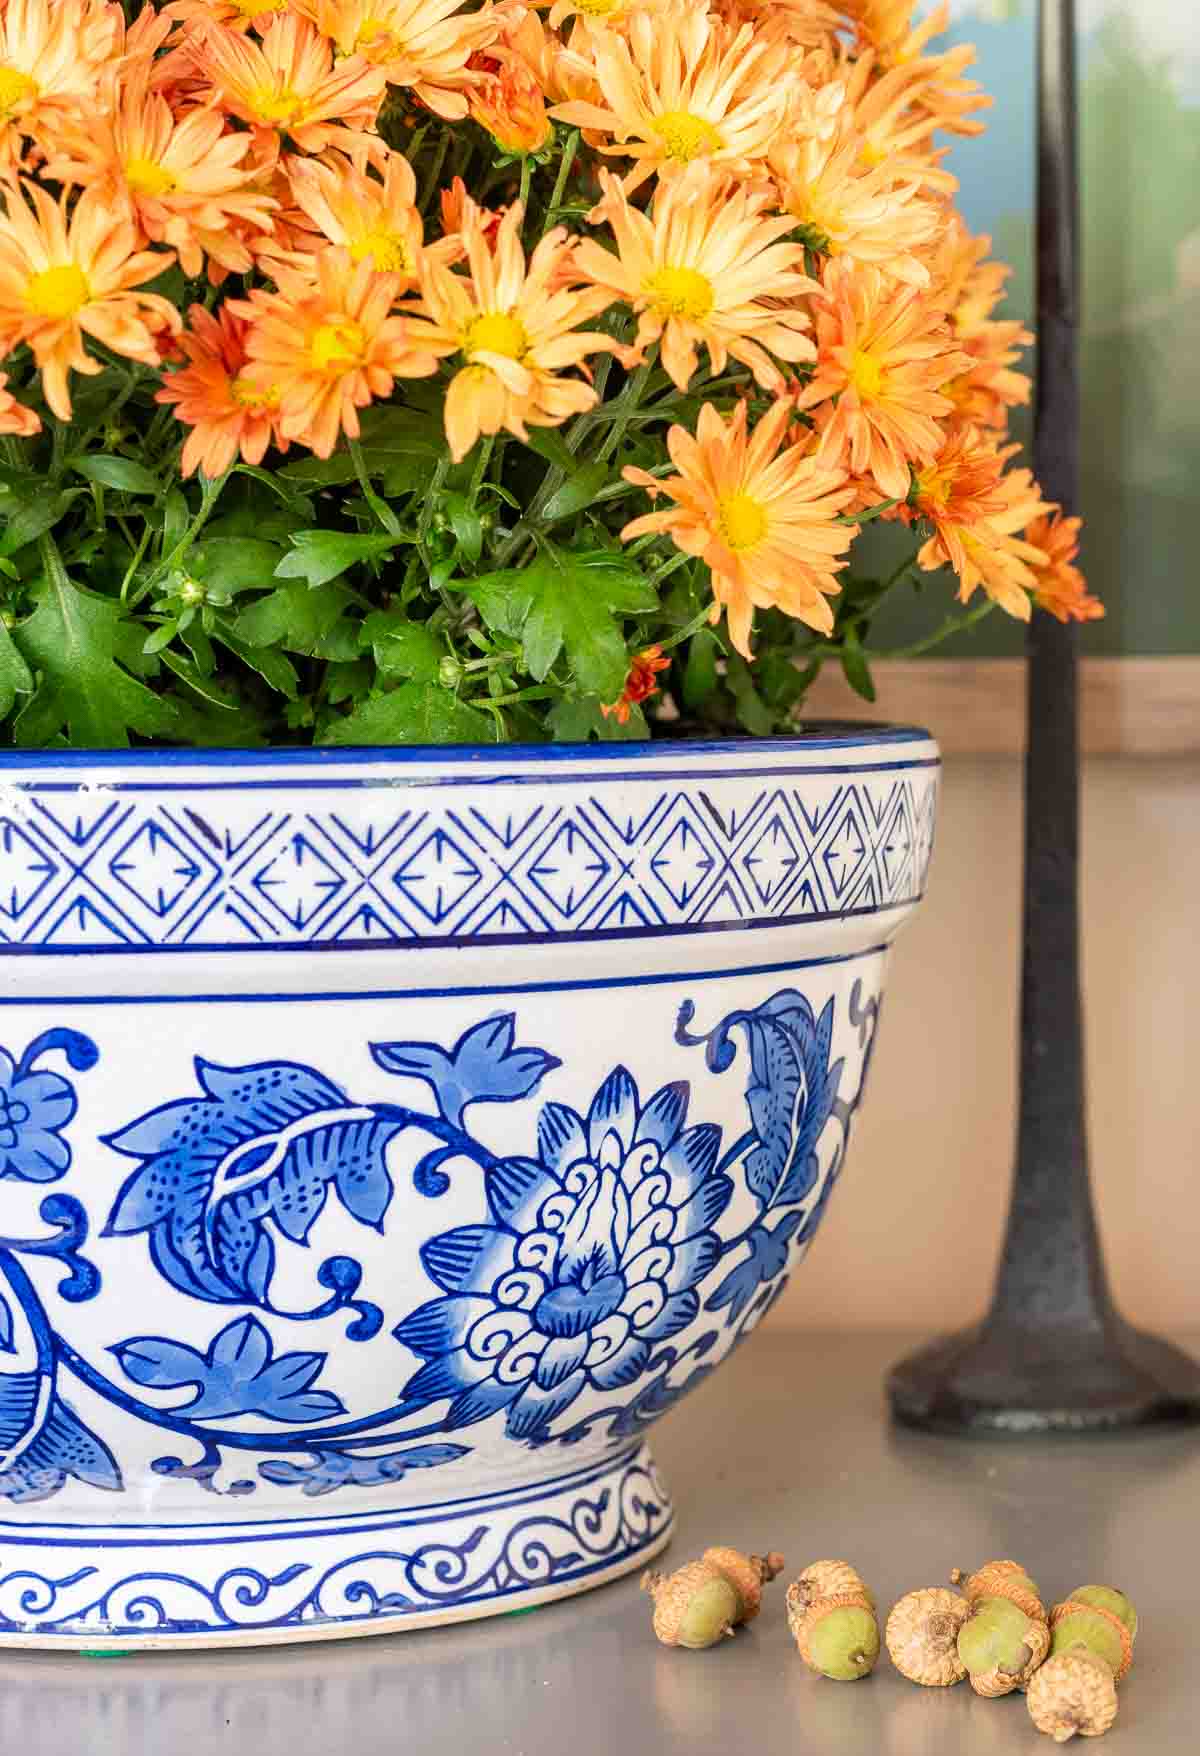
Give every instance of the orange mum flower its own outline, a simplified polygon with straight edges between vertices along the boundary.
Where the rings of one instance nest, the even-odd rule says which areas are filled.
[[[155,400],[176,407],[177,418],[192,428],[182,450],[181,467],[185,478],[201,468],[210,479],[219,477],[240,457],[249,464],[258,465],[273,442],[286,450],[288,441],[278,433],[279,392],[269,379],[249,368],[245,345],[248,325],[225,304],[214,317],[197,304],[189,312],[190,327],[181,334],[177,345],[187,364],[167,377]]]
[[[639,11],[630,17],[627,36],[600,30],[585,37],[587,56],[563,55],[564,68],[598,87],[598,100],[575,99],[556,106],[550,114],[600,137],[599,149],[603,154],[633,157],[637,163],[624,182],[629,193],[654,172],[672,172],[701,159],[744,175],[765,158],[771,138],[784,125],[792,83],[790,45],[758,39],[749,24],[731,35],[700,6],[658,17]]]
[[[553,129],[546,112],[544,92],[533,74],[516,56],[492,63],[496,71],[486,73],[469,98],[470,117],[488,132],[505,153],[530,154],[540,152],[552,137]],[[475,56],[472,64],[488,58]]]
[[[802,273],[804,246],[780,241],[793,228],[790,216],[764,218],[762,197],[712,176],[703,184],[693,179],[674,179],[659,186],[651,214],[631,207],[618,180],[602,172],[604,199],[595,213],[608,221],[617,244],[617,255],[588,238],[577,246],[575,261],[583,274],[640,314],[633,359],[661,336],[663,365],[679,389],[685,390],[698,365],[698,346],[707,347],[713,374],[724,372],[729,355],[750,367],[757,381],[767,389],[782,389],[783,377],[771,354],[790,362],[815,358],[806,314],[763,303],[820,291],[819,285]]]
[[[657,681],[657,673],[670,668],[671,660],[657,643],[636,654],[631,664],[622,693],[615,703],[600,705],[603,717],[614,717],[618,723],[623,725],[629,722],[631,709],[658,693],[660,686]]]
[[[402,291],[416,284],[423,243],[423,223],[416,206],[416,181],[411,165],[400,153],[390,153],[382,179],[346,163],[288,158],[285,166],[292,194],[303,215],[329,242],[347,250],[353,263],[367,261],[376,272],[395,276]],[[296,265],[312,267],[298,258]]]
[[[1011,369],[1035,338],[1019,320],[994,320],[990,314],[1001,298],[1010,270],[1000,264],[984,261],[992,242],[988,236],[973,238],[959,219],[950,219],[932,266],[939,303],[947,304],[952,334],[971,359],[970,368],[943,387],[960,417],[976,425],[1005,430],[1009,408],[1028,401],[1032,385],[1027,375]]]
[[[929,270],[916,253],[929,244],[939,227],[940,213],[930,201],[919,199],[921,180],[899,181],[887,164],[869,168],[862,163],[862,137],[855,132],[845,132],[828,139],[785,135],[770,148],[769,163],[779,186],[779,205],[805,229],[806,240],[818,253],[852,262],[877,265],[895,278],[916,286],[928,285]]]
[[[214,111],[194,110],[177,120],[166,100],[137,83],[125,86],[112,115],[78,118],[63,134],[58,152],[47,164],[45,174],[61,182],[99,189],[110,202],[129,205],[148,239],[175,247],[185,273],[192,278],[201,274],[208,253],[228,272],[246,273],[254,261],[242,238],[247,230],[269,231],[275,200],[246,188],[255,172],[242,168],[253,139],[248,133],[227,133],[224,118]]]
[[[1035,605],[1055,616],[1061,622],[1101,619],[1106,612],[1101,601],[1087,592],[1085,576],[1074,563],[1079,547],[1080,517],[1063,517],[1060,509],[1054,507],[1050,516],[1037,517],[1026,529],[1026,540],[1045,555],[1047,564],[1034,563],[1033,570],[1037,581],[1034,594]]]
[[[520,240],[523,209],[518,202],[508,209],[491,242],[487,236],[487,216],[467,199],[460,235],[470,274],[455,273],[428,253],[421,263],[421,317],[409,326],[413,341],[442,357],[460,353],[464,363],[450,382],[445,403],[445,430],[453,459],[460,462],[479,437],[504,428],[525,440],[527,425],[554,425],[594,405],[596,393],[583,379],[558,376],[563,368],[582,366],[589,354],[617,349],[611,337],[577,327],[611,305],[612,295],[606,288],[578,288],[572,245],[564,228],[555,228],[538,243],[527,265]]]
[[[334,145],[350,150],[376,146],[363,132],[372,130],[387,86],[382,71],[355,54],[334,65],[333,46],[302,18],[290,15],[274,20],[260,44],[223,26],[212,26],[204,40],[204,64],[212,80],[213,96],[228,112],[256,128],[286,134],[301,151],[317,154]]]
[[[410,324],[391,312],[399,287],[398,277],[376,274],[367,260],[354,264],[346,250],[330,250],[316,259],[317,283],[280,266],[275,269],[279,291],[252,290],[247,300],[231,302],[234,314],[250,322],[245,351],[255,369],[254,382],[268,381],[279,395],[278,429],[283,438],[298,440],[323,458],[331,455],[343,431],[351,438],[359,437],[358,409],[392,393],[395,376],[430,376],[436,369],[435,353],[410,341]]]
[[[172,265],[174,255],[138,250],[139,237],[130,217],[112,209],[100,192],[84,191],[68,221],[65,195],[57,204],[45,189],[25,183],[32,210],[14,189],[9,191],[0,224],[0,356],[24,342],[30,346],[41,372],[47,403],[63,421],[72,418],[68,381],[71,370],[95,376],[103,366],[85,351],[85,336],[90,336],[116,352],[155,367],[160,363],[157,335],[180,329],[179,313],[167,299],[138,289]]]
[[[876,270],[862,268],[854,277],[832,266],[826,276],[826,300],[815,306],[818,362],[813,379],[800,396],[801,407],[823,406],[817,416],[823,456],[834,463],[846,458],[854,475],[871,475],[885,498],[905,498],[910,486],[909,466],[931,462],[944,440],[937,418],[952,413],[953,404],[939,387],[970,364],[947,333],[944,313],[911,288],[890,286]]]
[[[21,159],[25,139],[52,128],[64,116],[94,107],[101,72],[119,43],[122,21],[120,11],[103,0],[9,0],[0,10],[0,164]]]
[[[8,378],[7,374],[0,373],[0,435],[33,436],[41,431],[42,423],[36,412],[18,401],[7,388]]]
[[[381,69],[389,84],[407,88],[429,109],[446,120],[462,120],[467,114],[467,93],[479,80],[468,64],[471,55],[491,42],[497,32],[497,16],[490,6],[471,12],[461,11],[465,0],[290,0],[294,11],[312,22],[334,44],[340,56],[360,55]]]
[[[668,448],[679,475],[659,479],[631,466],[623,471],[625,479],[645,487],[653,499],[661,491],[676,505],[635,519],[621,531],[623,540],[650,533],[666,532],[681,551],[702,558],[710,568],[715,601],[710,619],[716,623],[725,607],[732,644],[748,658],[754,607],[776,607],[824,633],[832,631],[833,616],[826,598],[841,589],[835,577],[855,533],[853,525],[835,522],[855,494],[846,477],[800,445],[786,442],[795,403],[782,397],[748,434],[745,402],[740,402],[727,424],[712,404],[702,406],[695,437],[677,424],[668,431]]]
[[[203,28],[216,22],[243,34],[251,30],[263,34],[275,19],[292,10],[291,0],[172,0],[162,11],[163,15],[185,24],[195,24]]]
[[[932,524],[934,533],[919,551],[918,564],[929,572],[949,564],[959,577],[959,601],[967,602],[979,586],[1012,616],[1028,621],[1031,613],[1031,596],[1038,589],[1038,569],[1045,571],[1050,561],[1043,549],[1015,535],[1050,512],[1028,469],[1003,474],[1003,464],[1018,447],[999,448],[968,425],[951,432],[937,458],[917,473],[915,504],[900,509],[907,524],[920,517]]]

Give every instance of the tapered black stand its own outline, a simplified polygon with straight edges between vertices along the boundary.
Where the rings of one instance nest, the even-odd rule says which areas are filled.
[[[906,1424],[947,1432],[1096,1430],[1200,1419],[1200,1366],[1174,1347],[1134,1329],[1114,1307],[1099,1245],[1088,1173],[1078,939],[1078,754],[1076,630],[1044,615],[1033,618],[1028,643],[1024,936],[1020,1052],[1020,1105],[1012,1205],[992,1306],[979,1326],[936,1342],[892,1369],[887,1386],[893,1414]],[[1037,271],[1038,335],[1035,464],[1046,499],[1075,508],[1078,484],[1078,208],[1075,147],[1074,0],[1041,0],[1039,34]]]

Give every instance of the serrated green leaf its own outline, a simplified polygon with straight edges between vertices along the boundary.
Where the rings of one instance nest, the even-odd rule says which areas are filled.
[[[118,491],[132,494],[157,496],[161,489],[160,481],[150,470],[135,461],[121,457],[95,454],[73,459],[71,467],[74,472],[97,484]]]
[[[303,578],[312,590],[336,578],[359,562],[389,554],[398,544],[399,538],[383,534],[358,534],[309,530],[292,533],[293,548],[279,562],[275,569],[276,578]]]
[[[847,628],[842,635],[841,660],[844,673],[849,684],[859,696],[869,702],[876,701],[876,691],[871,674],[868,659],[854,628]]]
[[[257,647],[240,638],[224,622],[218,622],[212,631],[213,636],[256,672],[274,689],[288,699],[294,699],[298,691],[298,679],[295,669],[284,653],[268,647]]]
[[[545,522],[550,523],[570,516],[591,505],[599,491],[608,484],[612,473],[611,465],[605,461],[593,460],[576,469],[547,500],[542,512]]]
[[[234,626],[236,636],[256,647],[279,645],[287,650],[311,656],[330,656],[327,643],[354,598],[348,590],[332,583],[315,592],[301,581],[289,581],[241,611]],[[357,656],[357,644],[348,647],[348,656]]]
[[[7,626],[0,621],[0,720],[6,718],[13,708],[17,696],[31,694],[34,688],[34,679],[24,659],[14,643]]]
[[[396,612],[380,611],[367,616],[362,625],[362,637],[370,644],[379,670],[385,676],[433,682],[438,678],[440,664],[447,651],[443,642],[426,624],[410,622]]]
[[[270,585],[282,552],[275,544],[250,537],[214,535],[197,542],[182,558],[181,565],[203,583],[211,595],[223,596],[227,600],[238,592]]]
[[[40,495],[17,507],[8,519],[0,536],[0,554],[6,557],[12,556],[54,527],[72,504],[87,490],[77,489],[60,492],[56,495],[48,495],[43,491]]]
[[[349,715],[326,728],[318,742],[327,745],[383,745],[456,744],[494,741],[494,724],[490,717],[462,701],[452,693],[433,684],[411,681],[388,693],[375,696],[358,705]]]
[[[140,648],[144,635],[140,626],[127,619],[120,602],[87,592],[67,580],[60,586],[42,583],[34,612],[13,631],[13,640],[26,663],[41,676],[39,687],[14,724],[14,740],[22,747],[42,746],[64,730],[73,746],[93,748],[126,747],[131,730],[148,737],[169,733],[176,719],[171,705],[131,675],[127,667],[138,660],[131,647]]]

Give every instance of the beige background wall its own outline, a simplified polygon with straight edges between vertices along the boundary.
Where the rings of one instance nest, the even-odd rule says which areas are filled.
[[[927,904],[896,945],[868,1100],[860,1113],[846,1171],[816,1243],[771,1320],[792,1327],[906,1325],[937,1330],[977,1315],[988,1295],[1007,1204],[1014,1126],[1020,862],[1020,765],[1014,758],[958,759],[947,763],[938,843]],[[1109,1262],[1117,1293],[1131,1316],[1162,1328],[1200,1326],[1200,1031],[1196,1011],[1200,974],[1200,758],[1093,758],[1085,767],[1083,834],[1085,981],[1093,1170]]]

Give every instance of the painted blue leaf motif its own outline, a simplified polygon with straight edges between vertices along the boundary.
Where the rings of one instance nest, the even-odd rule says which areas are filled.
[[[510,1102],[532,1095],[547,1073],[561,1065],[560,1059],[535,1048],[515,1048],[515,1015],[509,1013],[486,1019],[462,1034],[450,1052],[431,1042],[371,1044],[371,1052],[377,1064],[389,1073],[417,1078],[433,1088],[442,1117],[459,1128],[468,1105],[481,1101]]]
[[[0,1294],[0,1352],[11,1353],[15,1351],[13,1341],[13,1320],[11,1308],[6,1298]]]
[[[148,1232],[152,1258],[161,1273],[184,1292],[210,1301],[268,1303],[276,1249],[267,1222],[290,1241],[305,1245],[333,1187],[341,1204],[359,1222],[380,1229],[394,1190],[385,1159],[387,1144],[410,1122],[406,1113],[352,1104],[338,1086],[310,1067],[282,1061],[229,1069],[198,1058],[195,1071],[204,1097],[165,1103],[106,1139],[116,1151],[145,1161],[122,1186],[105,1227],[111,1236]]]
[[[259,1474],[274,1484],[299,1486],[307,1497],[321,1496],[347,1485],[370,1487],[397,1481],[411,1470],[438,1467],[468,1454],[470,1448],[453,1444],[429,1444],[376,1456],[353,1456],[337,1451],[315,1451],[313,1464],[302,1464],[272,1460],[259,1465]]]
[[[197,1420],[225,1419],[238,1414],[258,1414],[281,1422],[298,1423],[343,1413],[345,1407],[334,1393],[310,1388],[326,1364],[325,1353],[297,1352],[273,1356],[272,1338],[259,1320],[249,1314],[230,1323],[214,1337],[206,1353],[180,1343],[153,1336],[132,1338],[112,1348],[126,1374],[138,1384],[156,1388],[196,1387],[194,1395],[171,1409]]]
[[[95,1487],[118,1492],[124,1487],[117,1464],[109,1450],[55,1392],[50,1400],[46,1416],[34,1436],[20,1447],[16,1454],[0,1459],[0,1494],[17,1504],[43,1500],[58,1492],[70,1476]]]
[[[750,1304],[759,1286],[782,1274],[788,1263],[790,1242],[801,1223],[801,1209],[792,1209],[784,1215],[773,1229],[756,1227],[745,1240],[749,1254],[724,1277],[705,1302],[705,1310],[713,1311],[729,1307],[729,1324],[735,1324]]]

